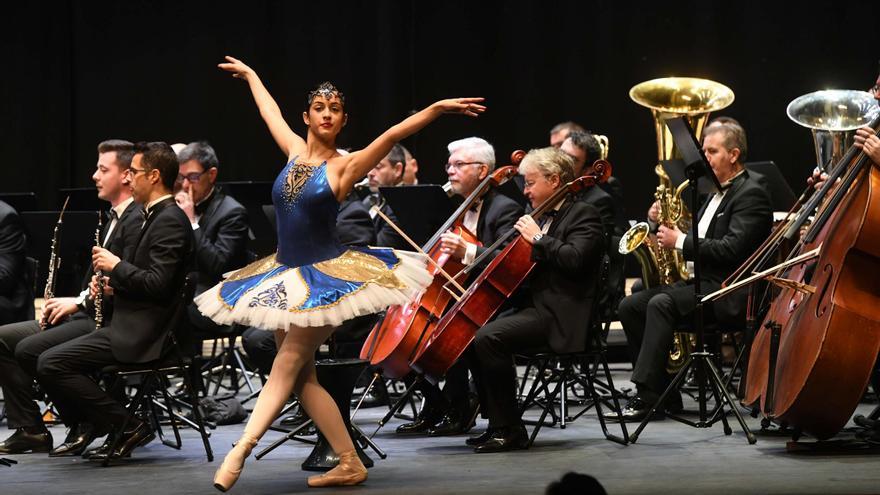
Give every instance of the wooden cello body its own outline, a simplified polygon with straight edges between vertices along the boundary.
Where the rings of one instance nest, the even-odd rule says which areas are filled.
[[[449,274],[459,274],[464,267],[463,263],[441,251],[440,235],[448,230],[463,237],[466,242],[480,245],[476,237],[461,225],[460,218],[467,209],[493,187],[498,186],[516,175],[517,169],[512,165],[497,169],[485,179],[483,184],[466,200],[450,219],[427,243],[425,249],[434,262],[427,267],[435,279],[417,299],[406,305],[393,306],[388,309],[383,319],[376,324],[366,340],[359,357],[369,359],[371,364],[381,369],[384,376],[391,378],[402,378],[411,371],[409,363],[423,338],[431,333],[453,297],[453,288],[449,286],[446,278],[441,275],[440,268]],[[513,153],[512,159],[516,164],[524,155],[523,151]],[[460,276],[455,279],[460,284],[464,285],[466,277]]]

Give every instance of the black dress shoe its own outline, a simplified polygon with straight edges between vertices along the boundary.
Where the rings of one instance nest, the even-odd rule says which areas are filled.
[[[85,452],[88,446],[97,438],[106,434],[106,431],[101,431],[93,425],[88,423],[81,423],[71,428],[64,442],[60,445],[49,452],[49,457],[80,456]]]
[[[94,453],[89,456],[89,460],[105,460],[108,456],[111,458],[120,458],[129,456],[134,448],[147,444],[155,438],[155,433],[147,422],[140,422],[140,423],[121,434],[115,448],[111,452],[108,444],[106,451],[98,453]]]
[[[476,436],[469,437],[465,442],[468,446],[477,446],[481,445],[485,443],[492,438],[494,430],[491,428],[486,428],[488,429],[481,434]]]
[[[88,459],[104,459],[109,451],[114,439],[115,432],[110,432],[104,442],[99,447],[87,450],[83,452],[82,457]]]
[[[297,413],[284,417],[280,421],[281,426],[298,426],[305,422],[309,420],[308,415],[300,408]]]
[[[453,410],[446,414],[437,425],[430,429],[427,433],[431,436],[445,436],[462,434],[468,432],[474,425],[473,419],[474,415],[473,411],[457,411]]]
[[[656,401],[647,402],[641,396],[637,395],[630,399],[624,407],[621,414],[624,421],[629,422],[641,422],[647,417]],[[619,420],[617,413],[610,412],[603,415],[605,420],[615,421]],[[652,419],[662,419],[664,416],[662,408],[658,408]]]
[[[474,452],[479,453],[492,453],[526,449],[529,441],[528,435],[523,424],[518,426],[506,428],[501,428],[494,431],[488,440],[474,448]]]
[[[446,413],[445,409],[437,408],[426,405],[419,413],[413,422],[403,424],[397,427],[396,432],[402,435],[422,435],[426,433],[437,425]]]
[[[40,431],[36,433],[29,432],[27,428],[18,428],[7,439],[0,443],[0,454],[46,453],[52,448],[53,440],[50,432],[44,428]]]

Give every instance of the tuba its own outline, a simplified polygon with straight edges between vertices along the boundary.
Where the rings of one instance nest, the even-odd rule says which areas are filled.
[[[658,161],[674,159],[678,154],[670,132],[663,119],[685,116],[699,140],[710,113],[728,106],[734,101],[734,94],[729,88],[719,83],[705,79],[672,77],[646,81],[631,88],[630,96],[633,101],[651,109],[656,133]],[[634,254],[641,267],[643,283],[647,288],[687,279],[688,271],[684,259],[677,250],[660,248],[648,223],[642,222],[629,229],[621,239],[618,249],[621,254]],[[659,162],[654,168],[660,183],[654,195],[660,206],[660,222],[666,225],[677,225],[682,232],[689,229],[691,216],[681,198],[681,194],[688,184],[687,180],[675,187],[672,182]]]
[[[854,130],[867,125],[880,113],[876,100],[871,93],[854,90],[824,90],[805,94],[791,101],[786,110],[788,117],[797,124],[811,129],[815,147],[817,167],[823,173],[832,165],[838,162],[853,143]]]

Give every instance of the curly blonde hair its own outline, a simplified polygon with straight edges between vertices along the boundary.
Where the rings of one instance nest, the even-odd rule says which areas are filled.
[[[557,148],[551,147],[530,150],[523,159],[519,166],[519,173],[523,175],[529,170],[536,170],[544,176],[548,178],[553,175],[558,175],[562,184],[570,182],[574,179],[574,161],[569,155]]]

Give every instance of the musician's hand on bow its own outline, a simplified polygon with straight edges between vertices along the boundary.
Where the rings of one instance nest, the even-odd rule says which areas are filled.
[[[95,271],[101,271],[108,274],[121,261],[120,258],[105,248],[94,246],[92,249],[92,256],[93,266]]]
[[[649,209],[647,214],[648,218],[651,222],[658,223],[659,219],[660,209],[659,202],[655,201]]]
[[[815,168],[811,177],[808,177],[807,181],[808,185],[812,185],[815,190],[819,190],[824,184],[828,178],[828,173],[822,172],[817,168]]]
[[[657,242],[663,247],[667,249],[674,249],[678,238],[682,233],[677,226],[670,228],[664,225],[660,225],[657,234]]]
[[[66,319],[69,316],[80,310],[75,298],[69,297],[63,298],[52,298],[47,300],[43,308],[43,320],[50,325],[55,325]]]
[[[481,97],[473,97],[469,98],[458,98],[442,100],[435,102],[432,106],[444,113],[459,113],[473,117],[476,117],[485,111],[486,107],[480,103],[485,99]]]
[[[533,244],[533,237],[537,234],[541,232],[541,229],[530,215],[525,215],[518,219],[514,227],[519,231],[524,240],[530,244]]]
[[[468,243],[460,236],[451,232],[444,232],[441,236],[441,248],[442,252],[447,253],[460,260],[464,259],[466,252]]]
[[[867,127],[857,129],[854,139],[854,145],[863,150],[868,157],[875,163],[873,164],[880,166],[880,140],[871,128]]]
[[[226,63],[222,63],[218,64],[218,67],[226,71],[232,73],[233,78],[239,78],[245,80],[247,80],[249,76],[256,73],[252,69],[241,61],[230,56],[225,56]]]
[[[195,207],[190,190],[181,189],[175,196],[175,200],[177,204],[184,212],[190,220],[190,223],[196,223],[196,218]]]

